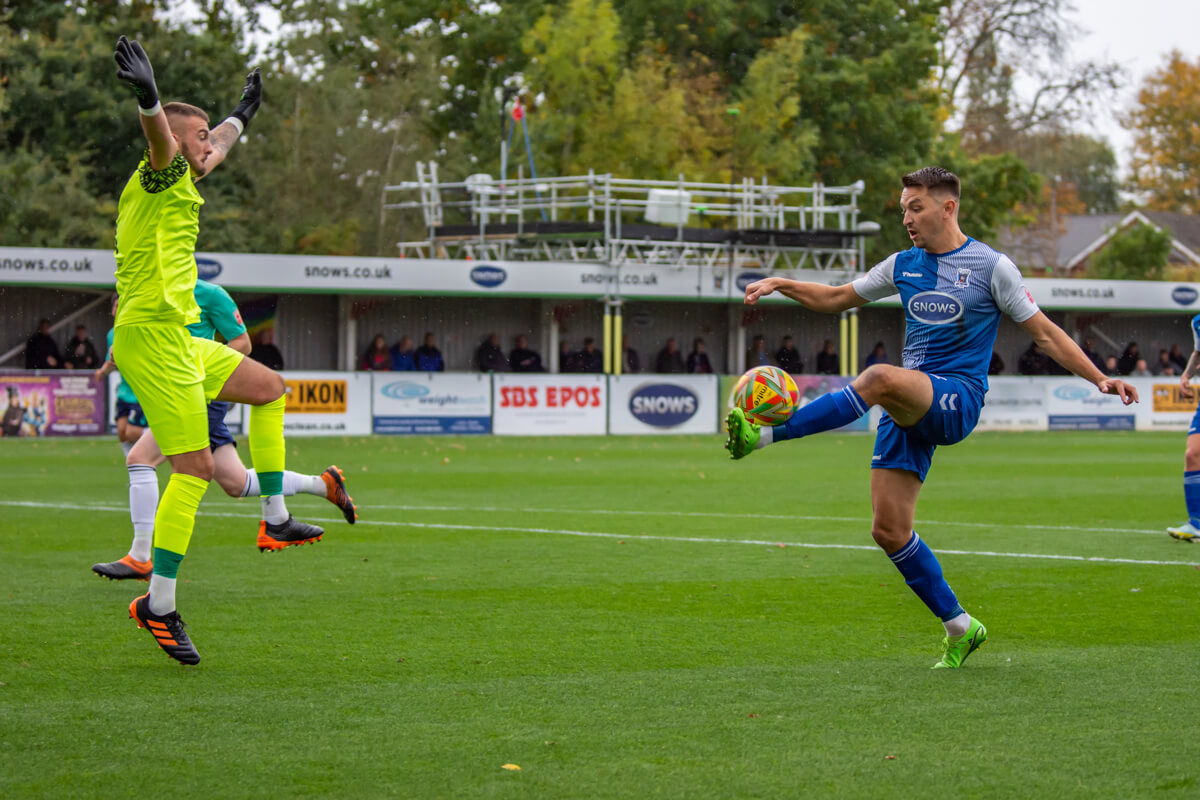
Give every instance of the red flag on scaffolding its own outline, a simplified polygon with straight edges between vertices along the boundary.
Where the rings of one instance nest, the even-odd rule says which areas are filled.
[[[511,114],[514,121],[521,121],[523,118],[523,107],[519,97],[515,101]]]

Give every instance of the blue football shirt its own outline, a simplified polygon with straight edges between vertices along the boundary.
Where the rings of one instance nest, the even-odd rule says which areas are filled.
[[[917,247],[893,254],[851,284],[857,293],[867,301],[880,300],[899,292],[907,324],[902,359],[904,368],[958,378],[987,392],[987,376],[1002,311],[1020,324],[1034,316],[1040,310],[1025,286],[1019,270],[1008,257],[969,237],[964,245],[948,253],[934,254]]]

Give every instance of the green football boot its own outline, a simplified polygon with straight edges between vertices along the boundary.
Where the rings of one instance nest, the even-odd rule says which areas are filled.
[[[987,639],[987,631],[984,625],[978,620],[972,617],[970,625],[965,634],[952,640],[948,637],[944,638],[942,644],[942,659],[933,665],[932,669],[947,668],[953,669],[961,667],[968,656],[985,643]]]
[[[746,420],[743,410],[735,407],[729,413],[726,418],[728,437],[724,447],[731,453],[730,457],[735,460],[740,459],[750,454],[755,450],[761,435],[761,427]]]

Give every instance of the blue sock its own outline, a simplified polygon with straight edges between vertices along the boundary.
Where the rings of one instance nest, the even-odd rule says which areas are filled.
[[[1195,527],[1200,528],[1200,470],[1184,472],[1183,486],[1186,507],[1190,523]]]
[[[944,578],[939,562],[930,548],[913,531],[911,539],[903,548],[888,555],[904,577],[907,584],[929,609],[943,621],[952,619],[964,612],[953,591]]]
[[[840,390],[823,395],[797,410],[786,422],[773,428],[773,441],[792,439],[842,427],[864,415],[869,408],[851,384]]]

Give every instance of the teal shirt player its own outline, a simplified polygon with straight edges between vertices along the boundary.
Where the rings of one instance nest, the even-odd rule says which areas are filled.
[[[197,280],[194,292],[195,300],[201,311],[200,321],[187,326],[193,337],[213,339],[218,332],[227,342],[247,332],[236,304],[226,290],[221,287],[202,280]],[[138,401],[132,390],[122,377],[118,386],[117,395],[119,400],[136,405]],[[111,328],[107,333],[108,355],[110,361],[114,334]]]
[[[192,335],[198,338],[215,339],[218,332],[227,343],[247,331],[236,304],[225,289],[217,285],[197,279],[194,292],[196,302],[200,309],[201,317],[199,321],[187,326]]]
[[[131,404],[139,404],[136,396],[122,376],[117,388],[117,397],[120,401]],[[114,339],[114,329],[109,329],[106,337],[108,349],[106,359],[112,361],[112,347]]]

